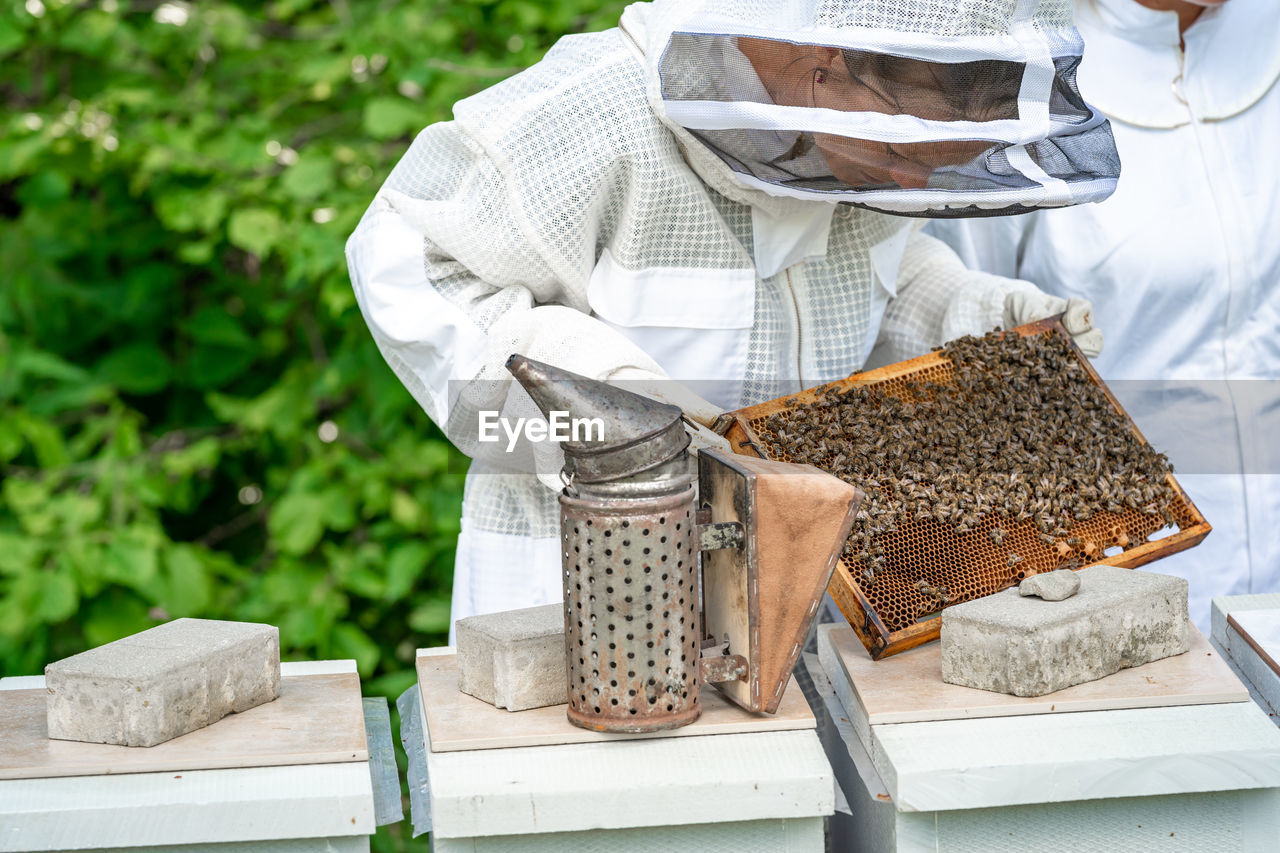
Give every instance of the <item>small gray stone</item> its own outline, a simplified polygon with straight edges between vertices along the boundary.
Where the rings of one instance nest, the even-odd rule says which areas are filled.
[[[942,677],[945,682],[1021,696],[1038,696],[1106,676],[1118,670],[1186,652],[1189,647],[1187,608],[1187,582],[1182,578],[1097,564],[1079,571],[1080,593],[1062,601],[1048,602],[1035,597],[1022,597],[1015,588],[947,608],[941,616]]]
[[[230,713],[244,711],[278,697],[280,676],[278,628],[263,624],[182,618],[51,664],[45,668],[49,738],[131,746],[152,746],[213,723]]]
[[[1034,575],[1023,580],[1018,587],[1021,596],[1036,596],[1047,601],[1061,601],[1075,595],[1080,588],[1081,582],[1077,573],[1069,569],[1061,569],[1055,571]]]
[[[456,644],[459,675],[459,690],[501,708],[514,711],[567,703],[567,675],[563,604],[552,604],[543,606],[470,617],[458,621],[456,627]]]

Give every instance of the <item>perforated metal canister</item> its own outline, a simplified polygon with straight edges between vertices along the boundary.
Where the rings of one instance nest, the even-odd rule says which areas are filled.
[[[508,360],[509,369],[544,413],[590,414],[602,420],[602,436],[563,443],[565,489],[560,495],[569,718],[575,725],[599,731],[641,733],[683,726],[700,716],[698,670],[700,650],[700,607],[697,568],[698,531],[694,503],[694,473],[680,409],[517,355]]]
[[[568,719],[578,726],[600,731],[640,733],[678,727],[697,719],[701,712],[697,671],[700,630],[696,567],[698,538],[694,513],[694,489],[687,478],[677,492],[626,499],[561,495],[561,507],[569,696]]]

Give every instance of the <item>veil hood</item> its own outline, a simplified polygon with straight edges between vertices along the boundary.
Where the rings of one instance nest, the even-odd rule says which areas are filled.
[[[846,202],[894,214],[939,217],[999,215],[1101,200],[1113,193],[1120,166],[1107,118],[1083,101],[1075,82],[1083,45],[1073,22],[1071,0],[656,0],[627,7],[620,26],[641,56],[650,106],[684,145],[691,165],[716,188],[731,195],[807,201]]]

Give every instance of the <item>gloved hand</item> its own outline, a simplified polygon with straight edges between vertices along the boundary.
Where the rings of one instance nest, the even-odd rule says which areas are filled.
[[[1004,306],[1004,328],[1010,328],[1043,319],[1058,314],[1063,314],[1062,321],[1065,328],[1082,352],[1089,358],[1097,357],[1102,350],[1103,338],[1101,330],[1094,328],[1092,322],[1092,304],[1086,300],[1074,297],[1066,299],[1031,290],[1020,290],[1006,294]]]

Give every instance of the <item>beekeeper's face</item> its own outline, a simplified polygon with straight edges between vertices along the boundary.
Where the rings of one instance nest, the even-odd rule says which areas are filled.
[[[971,91],[957,100],[955,67],[889,56],[824,47],[739,37],[738,48],[748,57],[773,101],[780,105],[896,115],[907,114],[933,121],[980,120],[1016,117],[1016,93],[984,96],[977,104]],[[890,143],[815,132],[815,143],[837,179],[856,187],[892,185],[907,188],[924,188],[934,168],[969,162],[993,145],[989,141],[975,140],[910,143]]]

